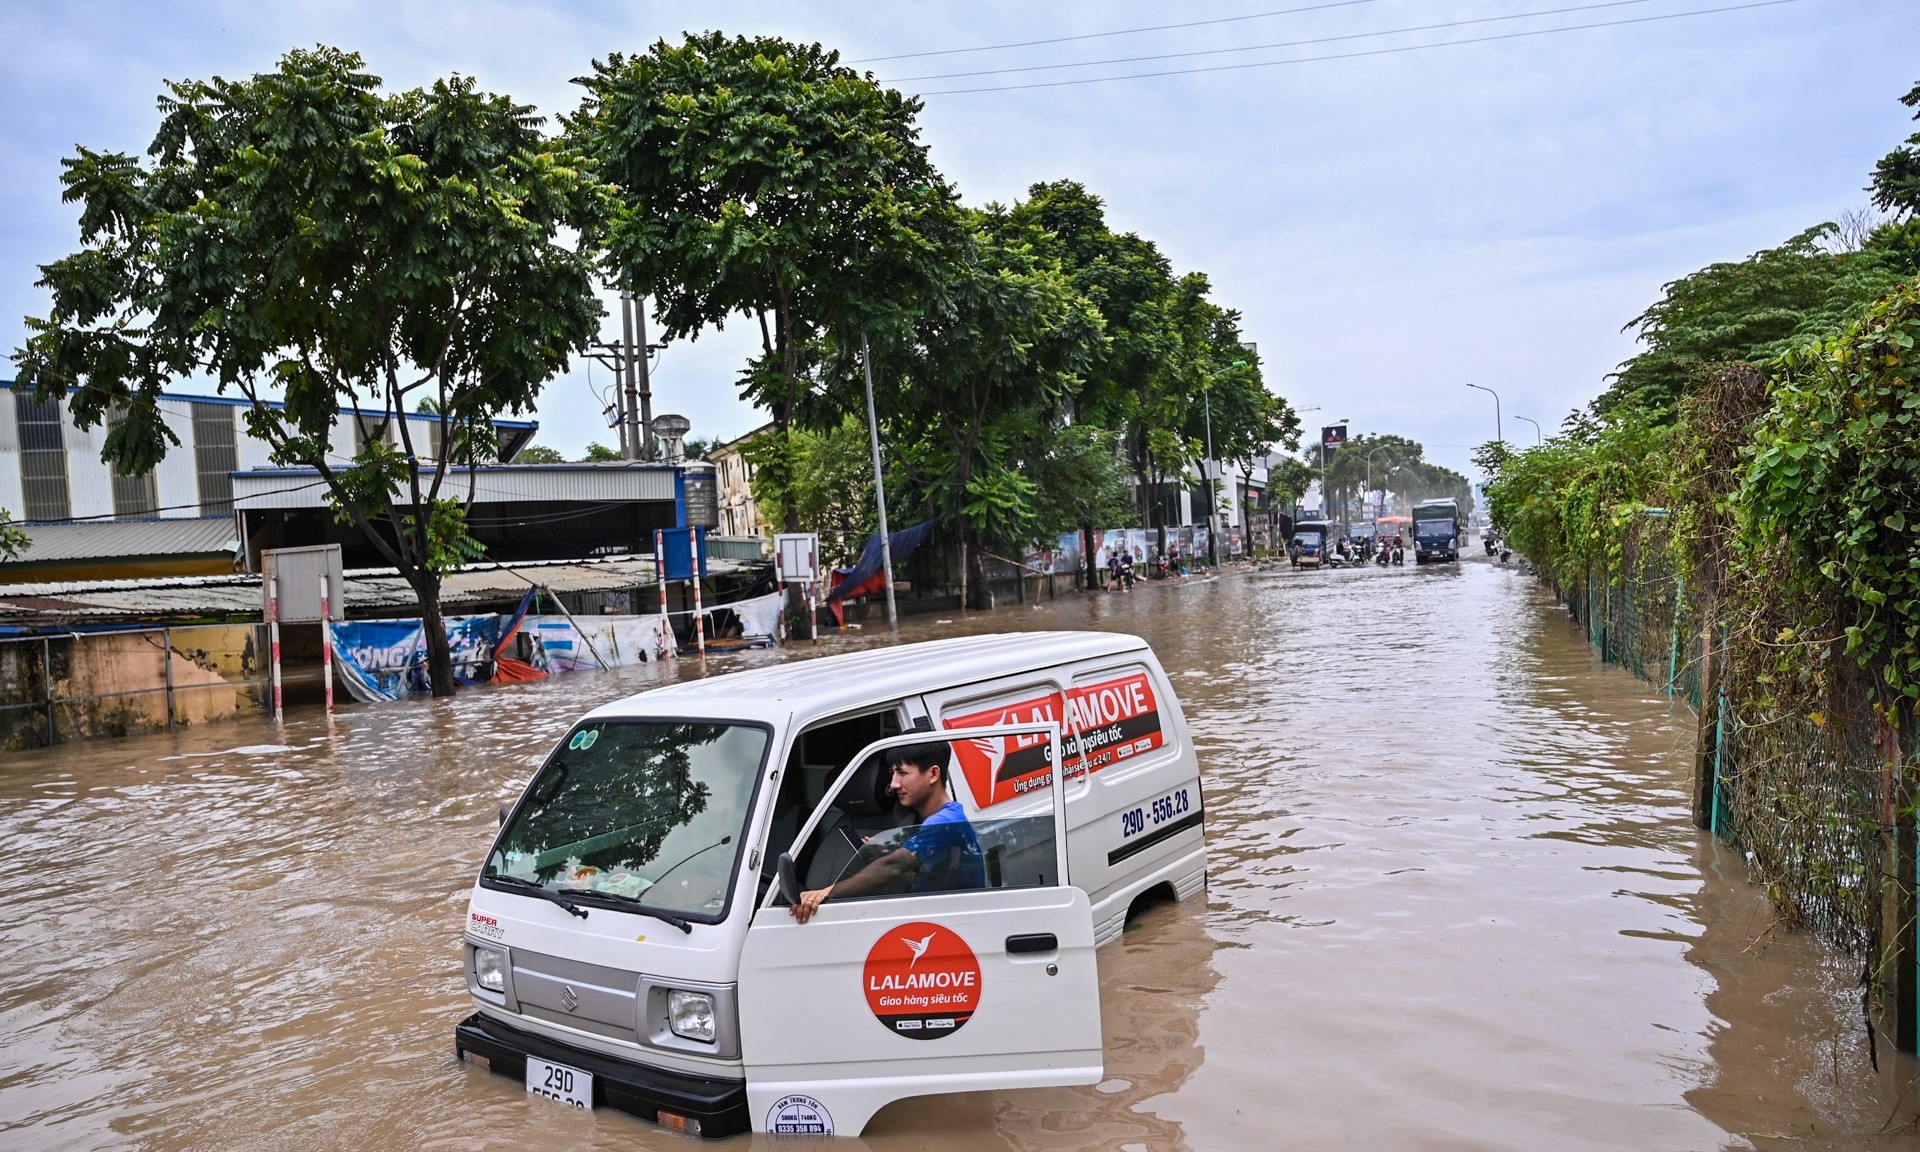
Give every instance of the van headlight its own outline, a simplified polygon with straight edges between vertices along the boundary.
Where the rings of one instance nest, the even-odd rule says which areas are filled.
[[[492,948],[475,945],[473,951],[473,960],[475,980],[478,986],[489,991],[504,993],[507,959],[504,952]]]
[[[669,1027],[673,1033],[684,1038],[709,1043],[715,1042],[716,1036],[714,1001],[709,994],[673,989],[668,996]]]

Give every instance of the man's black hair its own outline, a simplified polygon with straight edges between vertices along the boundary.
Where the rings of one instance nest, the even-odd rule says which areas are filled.
[[[916,744],[897,746],[888,750],[886,760],[889,769],[904,764],[910,764],[925,769],[939,768],[943,785],[947,782],[951,750],[947,742],[925,742]]]

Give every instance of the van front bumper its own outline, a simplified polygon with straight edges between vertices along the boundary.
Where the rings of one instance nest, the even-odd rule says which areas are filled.
[[[721,1139],[750,1129],[745,1080],[710,1079],[686,1076],[620,1061],[503,1024],[476,1012],[455,1027],[456,1050],[458,1058],[484,1064],[493,1072],[524,1081],[526,1057],[531,1056],[591,1073],[594,1078],[594,1106],[612,1107],[658,1123],[662,1112],[698,1122],[699,1136]]]

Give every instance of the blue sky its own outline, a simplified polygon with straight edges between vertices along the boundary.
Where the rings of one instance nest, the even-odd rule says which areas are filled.
[[[1711,261],[1737,259],[1863,203],[1872,163],[1917,127],[1897,100],[1920,76],[1920,1],[1822,0],[1467,45],[1073,86],[946,94],[936,90],[1351,53],[1724,7],[1741,0],[1653,0],[1462,27],[1180,60],[956,79],[903,80],[945,73],[1236,48],[1583,6],[1600,0],[1367,0],[1283,15],[1005,50],[879,61],[859,65],[928,97],[922,124],[935,161],[970,202],[1017,199],[1036,180],[1077,178],[1105,199],[1115,226],[1155,239],[1179,270],[1203,270],[1258,344],[1270,384],[1317,424],[1344,416],[1356,432],[1398,432],[1426,442],[1430,458],[1465,471],[1469,446],[1493,435],[1492,401],[1465,381],[1500,391],[1509,441],[1531,442],[1526,415],[1551,428],[1594,395],[1633,343],[1620,329],[1672,279]],[[574,78],[597,56],[708,28],[820,41],[854,60],[1260,14],[1329,0],[1199,0],[1185,4],[421,3],[47,3],[0,2],[0,100],[8,111],[0,136],[0,348],[20,345],[24,316],[45,313],[35,267],[74,248],[74,210],[59,202],[58,161],[76,146],[141,151],[151,138],[162,81],[264,71],[286,48],[324,42],[360,52],[391,87],[411,87],[457,71],[552,114],[578,104]],[[655,368],[656,409],[689,415],[696,435],[736,436],[762,419],[738,399],[733,377],[752,349],[745,324],[666,349]],[[607,377],[580,368],[550,384],[541,404],[542,440],[572,455],[606,434],[592,389]]]

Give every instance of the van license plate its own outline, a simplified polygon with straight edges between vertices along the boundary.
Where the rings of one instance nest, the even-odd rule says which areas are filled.
[[[593,1105],[593,1074],[529,1056],[526,1060],[525,1086],[527,1091],[582,1109],[591,1109]]]

